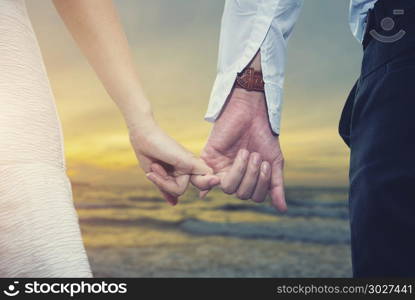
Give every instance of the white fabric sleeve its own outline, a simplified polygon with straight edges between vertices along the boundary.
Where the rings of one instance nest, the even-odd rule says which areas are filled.
[[[304,0],[226,0],[222,21],[220,37],[217,76],[212,90],[208,108],[205,119],[212,122],[219,116],[224,104],[232,89],[237,73],[241,72],[250,62],[259,50],[261,54],[261,63],[265,85],[265,94],[268,107],[269,121],[274,132],[279,134],[283,91],[284,71],[285,66],[287,41],[291,34],[300,12]]]
[[[352,32],[356,39],[361,43],[363,41],[366,24],[368,10],[374,7],[376,0],[351,0],[350,3],[349,24]]]

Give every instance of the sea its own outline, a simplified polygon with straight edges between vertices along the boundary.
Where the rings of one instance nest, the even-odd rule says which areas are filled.
[[[181,199],[177,206],[171,206],[162,199],[155,188],[145,185],[137,186],[73,184],[74,201],[79,215],[82,233],[93,272],[96,277],[315,277],[351,277],[350,240],[348,216],[347,187],[286,187],[286,196],[289,210],[285,213],[279,213],[270,205],[269,200],[261,204],[239,200],[218,190],[211,191],[205,199],[199,199],[197,190],[191,188]]]

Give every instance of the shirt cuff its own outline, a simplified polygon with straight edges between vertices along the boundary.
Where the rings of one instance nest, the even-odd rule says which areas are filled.
[[[207,112],[205,115],[205,121],[214,122],[220,114],[228,96],[230,95],[238,72],[228,72],[226,73],[219,73],[216,78],[212,91]],[[267,103],[269,120],[272,129],[274,133],[279,134],[280,130],[281,109],[283,98],[283,89],[276,84],[265,82],[264,88],[265,90],[265,96]]]

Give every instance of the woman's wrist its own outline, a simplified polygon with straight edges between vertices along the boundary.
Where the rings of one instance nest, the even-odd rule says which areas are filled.
[[[146,131],[150,128],[156,126],[152,110],[150,103],[144,95],[136,96],[130,97],[123,97],[122,101],[115,101],[119,107],[130,133],[134,133]]]
[[[145,112],[147,113],[142,113],[136,114],[126,121],[130,136],[144,136],[148,134],[152,131],[157,127],[157,125],[154,118],[152,113],[150,112]]]
[[[149,111],[144,111],[128,112],[128,116],[125,116],[125,118],[127,125],[130,137],[136,139],[142,138],[154,131],[158,126],[154,118],[152,111],[148,110]]]

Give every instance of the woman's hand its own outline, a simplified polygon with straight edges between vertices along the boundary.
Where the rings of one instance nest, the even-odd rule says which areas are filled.
[[[185,191],[189,183],[190,175],[204,175],[205,179],[204,182],[209,182],[209,186],[213,186],[219,184],[219,178],[213,175],[212,169],[207,166],[204,161],[196,157],[190,152],[185,149],[173,139],[166,134],[154,121],[151,117],[145,121],[141,121],[141,125],[135,127],[130,129],[130,140],[142,168],[146,173],[147,178],[155,184],[160,190],[166,200],[173,205],[177,204],[178,199]]]

